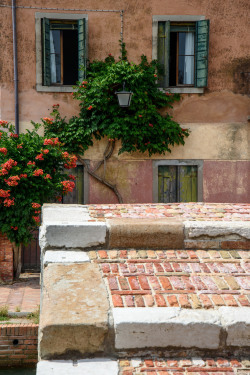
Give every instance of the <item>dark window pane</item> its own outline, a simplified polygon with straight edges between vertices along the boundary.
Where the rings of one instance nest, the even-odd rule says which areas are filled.
[[[179,36],[179,55],[185,55],[185,45],[186,33],[181,33],[180,31]]]
[[[169,74],[169,85],[172,86],[176,86],[176,63],[177,45],[177,35],[179,35],[175,32],[171,32],[170,35],[170,55]]]
[[[78,35],[77,30],[62,30],[63,36],[63,84],[66,85],[75,85],[78,79]]]

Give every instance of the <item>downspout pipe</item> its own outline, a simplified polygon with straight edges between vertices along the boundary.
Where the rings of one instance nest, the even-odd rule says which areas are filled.
[[[18,87],[18,78],[17,57],[17,47],[16,26],[16,0],[12,0],[12,20],[13,40],[13,53],[14,73],[14,87],[15,107],[15,133],[19,135],[19,108]]]

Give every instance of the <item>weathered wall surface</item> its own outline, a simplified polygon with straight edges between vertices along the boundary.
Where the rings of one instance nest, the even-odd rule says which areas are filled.
[[[87,0],[83,3],[79,0],[54,0],[48,6],[63,8],[76,8],[116,10],[124,9],[123,31],[129,59],[138,63],[141,54],[145,54],[150,59],[152,55],[152,15],[203,15],[210,20],[210,30],[208,86],[204,94],[183,94],[181,101],[175,104],[172,114],[175,120],[189,127],[192,132],[184,147],[176,147],[171,154],[164,157],[155,155],[153,159],[204,159],[204,200],[241,202],[250,198],[247,192],[246,160],[249,160],[248,148],[249,126],[247,119],[250,114],[250,64],[249,51],[250,47],[249,32],[249,14],[250,6],[248,0],[226,0],[222,2],[215,0],[194,0],[173,2],[169,0],[153,0],[149,2],[142,0],[131,1],[119,0]],[[47,10],[17,9],[18,56],[20,115],[20,127],[22,131],[29,127],[29,120],[39,121],[41,117],[48,116],[54,103],[59,103],[63,115],[70,116],[78,112],[78,104],[69,93],[45,93],[36,91],[35,12]],[[107,175],[120,189],[126,202],[152,202],[152,163],[147,155],[143,154],[122,155],[118,157],[117,149],[106,170]],[[111,53],[118,59],[121,24],[120,13],[76,11],[76,13],[88,14],[88,24],[89,38],[88,43],[90,60],[101,59]],[[0,24],[1,28],[0,41],[0,117],[5,120],[14,120],[13,63],[11,8],[0,8]],[[111,193],[90,178],[89,189],[89,202],[117,202]],[[85,154],[85,158],[94,161],[100,159],[105,146],[102,141]],[[47,1],[26,1],[20,5],[48,7]],[[229,186],[226,193],[224,189],[225,185]],[[219,164],[212,164],[217,160]]]

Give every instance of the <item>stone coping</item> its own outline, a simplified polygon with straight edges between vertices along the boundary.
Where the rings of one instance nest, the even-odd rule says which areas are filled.
[[[117,248],[146,248],[177,249],[190,248],[235,249],[250,249],[250,211],[248,205],[235,206],[229,205],[179,204],[171,205],[148,205],[133,205],[106,206],[44,205],[42,225],[40,229],[40,245],[43,252],[50,248],[64,249]],[[220,208],[221,206],[230,208]]]

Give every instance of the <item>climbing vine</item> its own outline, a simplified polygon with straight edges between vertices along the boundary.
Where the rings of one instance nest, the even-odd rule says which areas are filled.
[[[97,171],[113,153],[116,139],[120,141],[119,154],[126,152],[130,153],[135,152],[148,153],[150,157],[154,154],[164,154],[171,151],[171,147],[175,145],[184,144],[184,140],[189,134],[189,129],[184,129],[167,114],[163,116],[159,110],[163,108],[172,108],[172,104],[180,99],[179,95],[160,91],[157,85],[157,79],[159,67],[156,61],[148,62],[146,57],[142,55],[140,64],[135,64],[128,61],[124,44],[121,44],[121,58],[117,62],[111,54],[103,61],[93,61],[88,68],[86,81],[80,82],[72,94],[75,99],[80,101],[80,112],[78,116],[74,116],[67,120],[61,116],[58,105],[54,105],[52,113],[53,121],[44,121],[45,137],[58,137],[63,146],[67,151],[78,155],[78,159],[86,168],[89,174],[113,190],[120,203],[122,199],[116,187],[108,182],[105,178],[98,175]],[[83,158],[84,152],[92,145],[94,139],[99,140],[105,137],[109,140],[102,160],[92,169],[86,164]],[[115,92],[122,90],[124,81],[128,90],[133,92],[130,108],[120,108]]]

